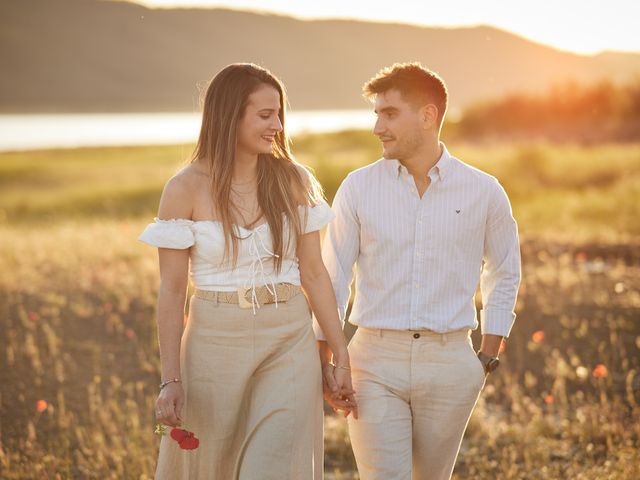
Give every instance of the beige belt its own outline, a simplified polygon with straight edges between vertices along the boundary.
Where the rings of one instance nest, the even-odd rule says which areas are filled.
[[[252,308],[252,293],[253,291],[251,287],[241,287],[236,291],[208,291],[195,288],[194,296],[204,299],[217,301],[219,303],[238,304],[240,308]],[[300,286],[287,283],[279,283],[275,285],[275,296],[269,290],[273,291],[272,286],[261,286],[255,287],[255,299],[258,306],[273,303],[283,303],[288,301],[303,291]]]

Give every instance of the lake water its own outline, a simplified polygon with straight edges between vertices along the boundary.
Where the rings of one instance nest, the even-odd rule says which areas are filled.
[[[120,114],[44,114],[0,115],[0,151],[52,148],[71,148],[75,147],[174,144],[195,142],[198,136],[201,118],[201,113],[124,113]],[[310,111],[288,112],[287,121],[287,130],[291,136],[304,132],[317,133],[337,131],[348,129],[371,129],[375,121],[374,112],[366,110],[335,110],[331,111]]]

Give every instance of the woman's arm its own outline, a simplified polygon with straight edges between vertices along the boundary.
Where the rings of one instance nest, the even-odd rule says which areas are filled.
[[[298,242],[297,251],[302,286],[309,301],[312,309],[326,337],[327,342],[333,354],[336,365],[349,367],[349,360],[346,341],[341,327],[334,290],[321,256],[319,231],[314,231],[301,236]]]
[[[343,402],[337,397],[331,406],[347,409],[347,415],[351,410],[357,419],[357,407],[351,382],[349,357],[345,338],[341,327],[334,290],[321,256],[319,231],[314,231],[300,236],[297,247],[297,253],[302,287],[308,299],[314,314],[326,338],[326,342],[333,353],[336,369],[334,373],[338,391],[335,393],[343,398]],[[327,353],[320,351],[321,356]]]
[[[158,296],[157,315],[162,381],[171,379],[180,378],[180,342],[183,330],[184,316],[184,309],[188,280],[187,276],[188,270],[189,251],[160,248],[159,253],[160,275],[161,279]]]
[[[320,244],[320,235],[316,229],[300,235],[297,246],[297,252],[302,286],[314,313],[314,332],[318,340],[318,350],[322,366],[323,382],[323,391],[325,398],[335,410],[345,410],[345,416],[352,412],[357,419],[357,408],[352,387],[348,352],[338,311],[334,288],[322,258]],[[300,164],[295,164],[302,181],[302,186],[292,182],[292,189],[301,207],[310,206],[310,193],[318,185],[310,171]],[[334,368],[329,364],[332,352],[335,362],[340,368]],[[317,325],[320,331],[315,332]]]
[[[188,283],[189,249],[177,249],[159,248],[160,283],[157,308],[157,316],[161,371],[161,382],[181,378],[180,359],[180,344],[184,326],[184,307]],[[164,220],[175,219],[191,219],[192,207],[190,191],[184,179],[179,175],[169,180],[163,192],[157,217]],[[156,403],[156,413],[159,421],[167,425],[178,426],[181,422],[181,411],[184,399],[181,383],[175,382],[167,385],[161,390]]]

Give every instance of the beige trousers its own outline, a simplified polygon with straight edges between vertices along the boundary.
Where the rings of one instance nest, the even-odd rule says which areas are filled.
[[[352,339],[349,348],[354,386],[359,407],[359,420],[349,417],[349,432],[361,480],[441,480],[450,479],[465,429],[485,380],[484,370],[474,351],[468,329],[445,334],[438,334],[428,331],[408,331],[368,329],[360,327]]]
[[[308,306],[304,294],[299,294],[285,303],[263,305],[254,316],[252,309],[242,309],[238,306],[192,297],[189,317],[181,342],[181,371],[186,398],[183,414],[184,425],[201,440],[196,450],[181,450],[176,442],[168,436],[162,437],[155,479],[161,480],[321,480],[323,468],[321,368]]]

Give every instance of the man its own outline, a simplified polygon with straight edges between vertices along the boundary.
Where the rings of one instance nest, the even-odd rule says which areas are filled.
[[[383,159],[350,173],[337,191],[332,207],[337,217],[328,228],[323,247],[323,257],[333,283],[342,320],[347,309],[354,266],[356,271],[356,294],[349,322],[359,327],[349,347],[358,418],[349,417],[349,432],[360,476],[364,480],[435,480],[450,479],[466,426],[488,373],[496,369],[502,338],[508,336],[515,318],[514,308],[520,277],[520,259],[517,229],[506,194],[495,178],[451,156],[439,138],[447,103],[447,90],[440,76],[415,63],[387,67],[364,85],[364,94],[373,101],[377,118],[373,133],[382,140]],[[328,348],[321,340],[326,397],[333,407],[349,410],[350,405],[332,390]],[[480,317],[482,341],[478,355],[474,352],[469,333],[478,326],[474,297],[479,280],[483,306]],[[315,324],[319,341],[323,337]]]

